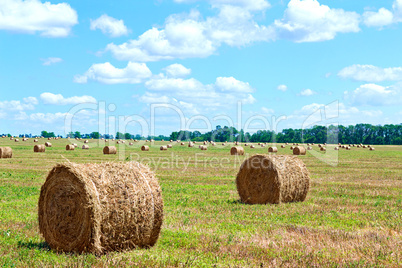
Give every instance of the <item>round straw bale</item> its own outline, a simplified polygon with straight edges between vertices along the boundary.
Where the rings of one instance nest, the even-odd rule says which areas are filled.
[[[45,145],[43,144],[38,144],[34,146],[34,152],[45,152]]]
[[[67,146],[66,144],[66,148],[67,152],[69,150],[74,150],[75,148],[74,144],[68,144]]]
[[[318,144],[318,147],[321,148],[323,146],[320,144]]]
[[[173,145],[169,144],[165,146],[168,148],[172,148],[172,146]]]
[[[194,147],[194,144],[191,142],[189,142],[188,145],[188,147]]]
[[[288,142],[286,142],[286,145],[288,145]]]
[[[37,141],[38,143],[38,139],[34,139],[35,144]]]
[[[208,147],[205,145],[201,145],[201,148],[199,149],[203,150],[207,150]]]
[[[162,151],[164,151],[168,149],[167,146],[161,146],[160,149]]]
[[[14,140],[14,138],[12,137],[10,137],[10,140]]]
[[[131,146],[135,143],[132,142],[130,142],[129,145]]]
[[[322,151],[326,151],[326,148],[325,147],[321,147],[320,150]]]
[[[250,148],[253,149],[256,147],[254,145],[250,145]]]
[[[296,147],[292,146],[291,145],[290,150],[292,150]]]
[[[376,149],[374,147],[370,147],[370,150],[373,151]]]
[[[89,143],[89,140],[85,140],[84,143]]]
[[[366,145],[363,145],[363,148],[366,148]]]
[[[246,144],[245,142],[244,146],[248,146],[247,142]]]
[[[203,144],[206,145],[207,143],[207,141],[204,141]]]
[[[117,150],[115,146],[105,146],[103,149],[103,154],[116,154],[117,152]]]
[[[45,145],[47,147],[52,147],[52,144],[50,142],[46,142]]]
[[[281,145],[281,148],[286,148],[286,145]]]
[[[18,142],[19,142],[19,138],[18,140],[17,138],[13,141]]]
[[[108,142],[108,140],[106,139],[103,141]]]
[[[149,248],[155,244],[159,236],[163,219],[163,202],[161,190],[157,179],[152,171],[146,166],[136,162],[121,163],[81,164],[69,163],[56,165],[49,173],[41,189],[38,205],[39,230],[51,248],[58,251],[67,252],[88,252],[98,254],[102,254],[112,251],[119,251],[136,248]]]
[[[12,158],[12,148],[8,147],[0,147],[0,158]]]
[[[223,143],[222,142],[222,146],[225,146],[227,144]]]
[[[262,144],[259,146],[264,147],[265,147],[265,144]]]
[[[89,149],[89,145],[84,144],[82,147],[82,149]]]
[[[295,155],[306,155],[306,148],[302,146],[296,146],[295,148],[294,146],[293,153]]]
[[[181,142],[181,146],[184,146],[186,144],[183,142]]]
[[[230,154],[233,155],[244,155],[244,148],[240,146],[234,146],[236,147],[232,147],[230,151]]]
[[[307,150],[312,150],[313,149],[310,145],[309,147],[308,145]]]
[[[271,152],[276,153],[278,151],[277,147],[269,147],[268,150],[268,152]]]
[[[143,145],[141,148],[142,151],[149,151],[149,146]]]
[[[241,201],[248,204],[266,204],[268,203],[275,204],[291,202],[301,202],[305,200],[309,189],[310,183],[309,173],[303,161],[295,156],[283,155],[261,155],[257,154],[245,160],[242,164],[236,178],[236,182],[237,188]]]
[[[335,146],[337,147],[334,147],[334,150],[339,150],[339,147]]]
[[[78,145],[74,143],[72,144],[75,148],[78,147]]]
[[[351,150],[351,147],[347,146],[344,148],[347,150]]]

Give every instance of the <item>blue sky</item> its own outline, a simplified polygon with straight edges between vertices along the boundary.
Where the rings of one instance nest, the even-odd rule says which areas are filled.
[[[63,135],[70,130],[85,133],[96,131],[113,134],[117,131],[144,134],[166,134],[181,129],[207,131],[219,124],[240,127],[250,132],[260,129],[281,130],[285,128],[304,128],[312,125],[369,123],[374,124],[400,124],[402,116],[402,0],[386,1],[335,1],[295,0],[288,1],[242,0],[164,0],[146,1],[132,0],[110,1],[93,0],[79,1],[0,0],[0,133],[20,134],[25,133],[39,134],[43,129]]]

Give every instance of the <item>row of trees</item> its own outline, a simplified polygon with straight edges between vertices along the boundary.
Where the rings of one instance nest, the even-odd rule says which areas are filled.
[[[228,141],[251,142],[272,142],[283,143],[287,142],[294,143],[330,143],[355,144],[360,143],[378,145],[402,145],[402,124],[396,125],[390,124],[382,126],[380,125],[376,126],[369,124],[358,124],[347,126],[317,126],[307,129],[284,129],[278,133],[268,130],[260,130],[252,134],[243,131],[243,129],[239,130],[233,127],[221,126],[216,126],[216,129],[202,134],[198,131],[182,131],[173,132],[168,136],[161,135],[144,137],[138,134],[134,135],[129,133],[125,133],[117,132],[115,136],[108,134],[101,134],[98,132],[94,132],[87,134],[81,134],[79,131],[71,132],[66,136],[71,138],[98,139],[102,138],[107,139],[132,139],[143,140],[147,139],[162,140],[181,140],[204,141],[212,141],[221,142]],[[57,136],[52,132],[42,131],[40,136],[47,138]],[[22,134],[19,136],[31,137],[31,134]],[[12,136],[9,134],[3,134],[1,135]]]

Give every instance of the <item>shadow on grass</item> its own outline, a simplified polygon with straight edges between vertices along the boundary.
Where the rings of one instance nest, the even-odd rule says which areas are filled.
[[[47,251],[49,251],[51,250],[49,246],[46,242],[31,242],[33,241],[26,242],[22,241],[18,241],[18,247],[22,248],[35,249]]]
[[[247,205],[247,204],[243,202],[239,199],[237,200],[229,200],[225,201],[229,204],[233,204],[236,205],[240,204],[243,205]]]

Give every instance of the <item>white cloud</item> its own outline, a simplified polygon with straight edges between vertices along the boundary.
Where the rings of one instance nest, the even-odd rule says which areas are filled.
[[[96,99],[94,97],[85,95],[83,96],[75,96],[67,98],[65,98],[60,94],[55,94],[47,92],[45,92],[40,95],[41,100],[46,104],[61,105],[77,104],[84,103],[92,102],[90,103],[96,103]]]
[[[286,85],[282,84],[280,85],[278,85],[277,89],[284,92],[288,90],[286,89],[288,89]]]
[[[166,19],[164,27],[160,29],[154,27],[141,35],[135,40],[131,40],[118,46],[113,43],[107,45],[106,51],[110,51],[118,60],[128,60],[144,62],[150,61],[169,60],[177,58],[203,58],[211,55],[223,44],[227,44],[231,46],[243,46],[256,41],[267,41],[272,40],[274,33],[273,28],[259,25],[253,20],[255,11],[249,5],[248,9],[241,6],[229,5],[230,1],[221,1],[229,4],[215,4],[212,6],[219,10],[218,15],[204,19],[198,11],[193,10],[189,14],[171,15]],[[245,1],[237,1],[239,2],[246,3]]]
[[[19,32],[33,34],[37,32],[40,32],[42,36],[51,37],[65,37],[69,35],[72,27],[79,22],[76,11],[70,7],[70,5],[66,3],[52,4],[49,2],[42,3],[37,0],[21,1],[23,0],[2,0],[0,3],[0,30],[5,30],[13,32]]]
[[[40,59],[44,62],[43,63],[42,65],[49,66],[53,64],[58,63],[64,61],[60,58],[54,57],[50,57],[45,59]]]
[[[381,68],[376,66],[370,65],[362,65],[357,64],[346,67],[339,71],[338,75],[342,78],[347,78],[352,79],[358,81],[374,82],[387,81],[395,81],[402,80],[402,67]]]
[[[360,105],[381,106],[398,105],[402,105],[402,85],[400,84],[392,86],[386,87],[374,84],[364,84],[359,87],[355,90],[351,92],[345,92],[345,99],[350,101],[354,105]]]
[[[218,77],[216,80],[215,84],[217,88],[218,89],[223,92],[239,92],[250,93],[254,91],[254,89],[247,82],[243,82],[238,80],[233,77]]]
[[[369,27],[382,27],[393,23],[393,16],[392,12],[387,9],[383,8],[381,8],[376,12],[368,11],[364,12],[363,17],[364,24]]]
[[[119,37],[125,35],[127,35],[129,31],[125,25],[123,20],[119,20],[109,16],[105,14],[103,14],[103,15],[96,19],[90,21],[90,29],[93,30],[99,29],[103,32],[102,33],[107,35],[111,37]]]
[[[191,69],[189,69],[180,64],[175,63],[175,64],[170,65],[165,68],[166,74],[171,77],[183,77],[188,75],[191,73]]]
[[[114,84],[127,83],[132,84],[141,83],[145,79],[151,77],[152,73],[146,65],[145,63],[128,62],[127,67],[120,69],[115,67],[108,62],[104,63],[98,64],[93,64],[84,75],[76,75],[74,78],[74,82],[79,83],[87,83],[88,79],[94,80],[102,83],[109,84]]]
[[[303,96],[310,96],[316,94],[316,92],[310,89],[306,89],[302,91],[298,94],[300,95]]]
[[[269,115],[274,114],[274,110],[269,108],[263,107],[261,109],[264,114],[271,114]]]
[[[332,9],[325,5],[321,5],[317,0],[291,0],[289,3],[282,20],[275,20],[274,24],[278,32],[279,37],[297,42],[313,42],[329,40],[333,39],[337,33],[359,32],[359,21],[360,15],[354,12],[349,12],[342,9]]]
[[[215,5],[213,6],[227,5],[238,6],[248,10],[264,10],[270,7],[271,6],[269,2],[265,0],[209,0],[210,4]],[[174,2],[179,3],[193,3],[200,0],[174,0]]]
[[[4,101],[0,101],[0,112],[6,113],[10,111],[12,112],[16,111],[33,110],[35,109],[35,105],[39,104],[38,103],[38,100],[34,97],[26,97],[28,98],[23,98],[22,102],[18,100]]]

